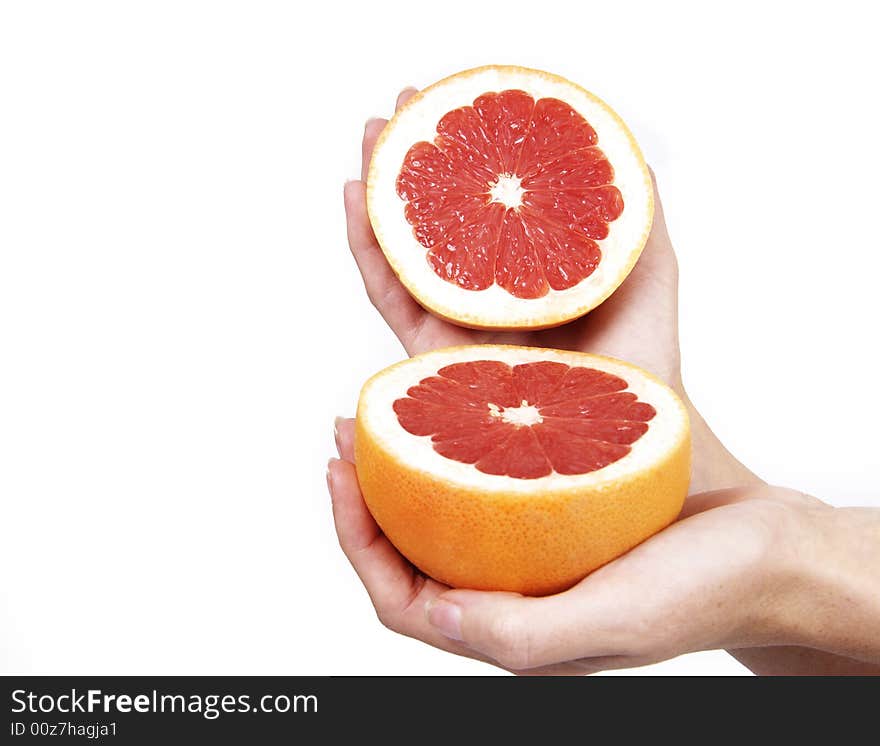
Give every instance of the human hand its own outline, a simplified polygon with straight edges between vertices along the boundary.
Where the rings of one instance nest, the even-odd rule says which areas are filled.
[[[692,496],[676,523],[584,579],[568,591],[543,598],[531,598],[512,593],[455,590],[423,575],[396,551],[370,515],[359,490],[353,460],[353,420],[339,420],[336,440],[341,458],[330,461],[328,479],[339,542],[368,591],[380,620],[390,629],[450,652],[481,660],[521,674],[580,674],[645,665],[699,650],[806,645],[827,650],[833,655],[794,648],[776,648],[774,665],[797,666],[799,658],[811,672],[878,672],[869,662],[880,654],[862,642],[871,638],[871,612],[859,622],[868,632],[859,639],[834,608],[841,589],[823,588],[818,580],[836,561],[828,526],[840,525],[840,513],[816,499],[791,490],[761,486],[728,489]],[[755,666],[767,665],[767,655],[758,655]],[[842,597],[855,592],[870,598],[871,591],[847,590]],[[838,654],[861,658],[862,662],[838,658]],[[840,531],[852,536],[852,525],[844,525]],[[874,532],[880,528],[880,520],[874,515]],[[819,562],[808,555],[820,551]]]

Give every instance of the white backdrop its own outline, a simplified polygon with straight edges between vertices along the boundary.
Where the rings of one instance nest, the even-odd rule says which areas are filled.
[[[367,116],[388,114],[398,91],[477,64],[505,62],[545,68],[572,78],[606,99],[631,125],[657,175],[682,273],[681,319],[686,382],[693,399],[728,446],[760,475],[839,503],[878,504],[877,435],[880,407],[869,391],[879,369],[875,324],[880,312],[877,210],[880,157],[874,28],[853,3],[837,2],[827,16],[802,4],[738,3],[727,12],[707,3],[447,3],[441,5],[241,2],[59,3],[6,2],[0,10],[0,672],[13,673],[447,674],[493,672],[488,666],[448,656],[384,630],[336,544],[324,481],[334,414],[352,414],[360,382],[404,353],[367,301],[345,245],[342,181],[357,174],[362,125]],[[721,651],[687,656],[637,673],[738,673],[746,671]]]

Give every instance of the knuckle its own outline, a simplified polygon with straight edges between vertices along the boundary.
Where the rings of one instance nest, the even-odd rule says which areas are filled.
[[[367,287],[366,292],[367,292],[367,296],[371,304],[375,309],[379,310],[380,306],[380,301],[376,292],[372,288]]]
[[[394,615],[390,614],[386,609],[376,606],[375,609],[376,615],[380,623],[386,628],[397,633],[396,621]]]
[[[371,287],[367,286],[367,295],[373,307],[381,313],[385,308],[390,307],[393,303],[393,288],[385,286],[381,287]]]

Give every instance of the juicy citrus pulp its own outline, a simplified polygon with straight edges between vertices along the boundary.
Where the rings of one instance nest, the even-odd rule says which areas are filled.
[[[495,283],[517,298],[535,298],[572,287],[592,273],[598,265],[602,254],[596,241],[608,237],[608,224],[624,211],[621,193],[613,184],[613,169],[598,146],[596,132],[571,106],[555,98],[534,99],[524,91],[508,90],[481,95],[471,105],[452,110],[439,121],[434,142],[418,142],[409,149],[397,180],[397,194],[407,202],[404,213],[419,243],[427,249],[428,262],[439,277],[468,290],[482,290]]]
[[[435,452],[464,463],[473,463],[480,472],[522,478],[537,478],[551,473],[578,474],[597,470],[627,455],[633,443],[648,430],[648,422],[657,413],[651,405],[638,401],[636,395],[626,391],[626,380],[598,369],[550,361],[528,362],[512,366],[496,360],[479,360],[449,364],[407,391],[407,396],[396,400],[393,407],[404,430],[415,435],[430,435]]]

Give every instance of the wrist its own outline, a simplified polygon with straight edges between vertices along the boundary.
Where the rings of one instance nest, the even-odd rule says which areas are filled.
[[[692,440],[693,462],[690,490],[690,494],[694,494],[734,487],[753,486],[760,486],[766,483],[762,480],[734,457],[714,434],[682,388],[680,394],[687,410],[690,420]]]
[[[835,508],[803,495],[801,503],[793,512],[790,525],[785,532],[786,540],[780,543],[771,603],[768,607],[764,627],[773,644],[796,645],[825,651],[870,662],[880,661],[880,511],[860,508]]]

